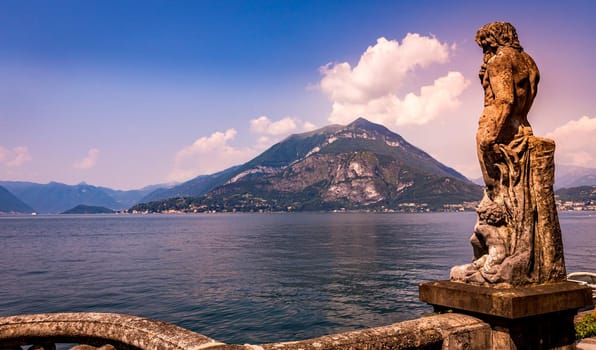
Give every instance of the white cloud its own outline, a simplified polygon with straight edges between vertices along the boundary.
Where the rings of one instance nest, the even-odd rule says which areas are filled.
[[[316,128],[314,124],[309,122],[303,121],[297,118],[291,117],[286,117],[277,121],[272,121],[268,116],[261,116],[250,121],[250,130],[259,135],[257,138],[257,142],[254,147],[256,150],[263,150],[275,143],[279,141],[284,137],[292,133],[304,132],[312,130]]]
[[[254,132],[261,134],[273,136],[287,135],[293,132],[309,131],[315,128],[314,124],[308,122],[304,122],[296,118],[290,117],[286,117],[277,121],[272,121],[268,116],[261,116],[250,121],[250,129]]]
[[[296,123],[293,118],[287,117],[280,120],[274,122],[270,120],[267,116],[261,116],[257,118],[250,121],[250,126],[251,130],[260,133],[264,134],[275,135],[286,134],[296,129],[297,127]]]
[[[303,130],[306,131],[310,131],[316,129],[316,125],[312,123],[308,122],[304,122],[303,126]]]
[[[378,39],[376,45],[367,48],[356,66],[352,68],[348,62],[325,65],[320,71],[324,76],[320,82],[321,91],[328,95],[332,101],[332,111],[329,120],[334,123],[345,124],[360,116],[388,125],[425,124],[438,116],[443,112],[454,109],[460,104],[459,97],[469,83],[460,72],[450,72],[446,75],[435,80],[433,85],[423,86],[418,96],[411,92],[400,98],[397,94],[404,81],[416,69],[425,68],[434,63],[444,63],[448,61],[450,50],[455,50],[455,45],[450,47],[433,37],[427,37],[409,33],[400,44],[397,40]]]
[[[586,167],[596,168],[596,147],[594,147],[594,139],[596,136],[596,118],[592,118],[584,116],[579,119],[570,121],[544,136],[554,139],[556,143],[555,159],[558,163]]]
[[[0,164],[10,167],[19,167],[32,160],[32,157],[27,147],[23,146],[19,146],[12,149],[8,149],[4,147],[0,146]]]
[[[74,163],[72,167],[83,170],[87,170],[95,167],[99,158],[99,151],[97,148],[93,148],[88,151],[86,156],[82,159]]]
[[[183,148],[176,153],[174,170],[170,174],[169,181],[183,181],[199,175],[215,173],[231,166],[241,164],[256,156],[257,152],[255,149],[247,147],[243,148],[239,147],[235,147],[229,144],[236,136],[237,133],[235,129],[229,129],[224,132],[216,132],[208,136],[198,138],[195,142],[190,145]]]
[[[347,124],[360,115],[372,121],[388,125],[420,125],[425,124],[437,117],[441,112],[454,109],[460,105],[458,97],[469,84],[460,72],[451,72],[435,81],[433,85],[423,86],[420,90],[420,94],[408,93],[402,100],[392,93],[363,103],[348,103],[334,102],[332,112],[329,118],[334,123]]]
[[[314,124],[302,121],[297,118],[287,117],[277,121],[273,121],[266,116],[261,116],[250,121],[250,130],[257,134],[256,144],[250,147],[236,147],[230,144],[237,137],[237,131],[232,128],[222,132],[215,132],[209,136],[200,137],[194,143],[181,149],[176,153],[174,170],[169,174],[168,181],[183,181],[204,174],[211,174],[225,169],[231,166],[244,163],[257,155],[282,137],[294,132],[299,132],[311,130],[315,128]]]

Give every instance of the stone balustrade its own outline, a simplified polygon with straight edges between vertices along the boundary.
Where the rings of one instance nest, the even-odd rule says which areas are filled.
[[[4,317],[0,318],[0,349],[19,349],[21,345],[35,345],[34,350],[48,350],[53,349],[54,343],[77,343],[98,347],[102,350],[109,350],[104,345],[108,344],[117,349],[148,349],[181,350],[203,349],[223,345],[203,335],[164,322],[133,316],[109,313],[53,313]]]
[[[54,313],[0,317],[0,350],[13,350],[20,349],[43,350],[55,349],[55,343],[77,344],[71,350],[153,349],[160,350],[204,350],[243,349],[247,350],[350,349],[439,349],[447,350],[466,349],[486,349],[490,339],[490,326],[475,317],[452,313],[430,316],[385,326],[336,334],[300,341],[253,345],[246,344],[240,345],[224,344],[208,337],[168,323],[135,316],[107,313]]]

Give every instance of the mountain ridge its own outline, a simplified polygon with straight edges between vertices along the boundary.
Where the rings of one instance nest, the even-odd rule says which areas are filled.
[[[52,214],[57,213],[61,213],[80,204],[106,207],[115,210],[123,210],[128,208],[137,203],[140,199],[153,190],[153,187],[149,186],[144,189],[125,191],[90,185],[83,182],[76,185],[69,185],[53,181],[46,184],[41,184],[32,182],[18,181],[0,181],[0,185],[5,188],[21,201],[30,207],[35,208],[36,212],[44,214],[48,213]]]
[[[365,200],[360,204],[371,205],[375,196],[372,192],[368,199],[358,198],[359,194],[371,190],[383,192],[392,186],[400,191],[386,194],[383,199],[390,205],[394,206],[404,202],[439,201],[462,201],[454,193],[463,192],[466,199],[472,198],[470,188],[457,181],[450,183],[450,178],[464,182],[468,181],[462,174],[434,159],[424,151],[408,143],[404,138],[385,127],[361,118],[345,126],[330,125],[308,132],[290,135],[247,162],[212,174],[198,176],[186,182],[174,185],[151,185],[138,190],[124,191],[86,184],[68,185],[57,182],[43,184],[20,181],[0,181],[0,185],[31,209],[39,213],[60,213],[79,204],[101,206],[116,210],[128,209],[138,203],[144,203],[172,198],[206,196],[211,192],[210,197],[203,200],[204,204],[241,202],[246,200],[233,191],[247,191],[253,198],[268,198],[269,204],[294,206],[299,203],[305,210],[314,210],[318,207],[331,209],[343,205],[349,206],[350,199]],[[556,164],[555,189],[596,185],[596,169]],[[429,188],[426,192],[413,188],[411,183],[421,171],[434,173],[434,176],[418,176],[418,185]],[[344,193],[344,198],[331,205],[325,201],[334,200],[330,189]],[[325,177],[317,178],[315,173],[303,172],[309,168],[327,169]],[[359,164],[375,165],[368,169],[350,168],[350,162],[355,161]],[[345,168],[332,172],[328,166],[334,161]],[[300,202],[287,190],[302,191]],[[0,197],[0,205],[15,201]],[[418,163],[418,170],[408,168],[409,163]],[[375,178],[371,175],[376,171],[383,176]],[[393,162],[392,171],[386,166]],[[399,150],[409,151],[400,155]],[[322,195],[323,188],[329,193]],[[278,200],[272,201],[276,195]]]
[[[225,206],[236,200],[236,206],[249,205],[242,196],[277,208],[296,208],[303,210],[346,208],[394,207],[406,201],[430,202],[431,207],[447,203],[479,200],[482,192],[481,187],[472,183],[457,171],[439,162],[422,150],[408,143],[404,138],[381,125],[370,122],[362,117],[345,126],[332,125],[306,133],[291,135],[254,158],[219,177],[211,189],[204,188],[203,199],[192,205]],[[188,197],[199,197],[195,194]]]
[[[25,213],[27,214],[36,212],[33,208],[25,203],[3,186],[0,186],[0,213]]]

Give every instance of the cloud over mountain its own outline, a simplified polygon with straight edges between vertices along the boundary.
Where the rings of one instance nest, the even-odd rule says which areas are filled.
[[[257,118],[250,120],[250,130],[254,133],[258,134],[257,143],[255,147],[260,150],[270,146],[271,144],[280,140],[291,133],[309,131],[315,129],[315,125],[309,122],[300,120],[300,119],[292,117],[286,117],[276,121],[272,121],[269,117],[263,115]]]
[[[0,146],[0,164],[10,167],[19,167],[32,160],[32,157],[27,147],[23,146],[14,147],[13,149],[9,149],[2,146]]]
[[[261,134],[278,136],[279,135],[286,135],[296,131],[308,131],[314,129],[315,127],[311,122],[304,122],[296,118],[290,117],[286,117],[276,121],[272,121],[268,116],[261,116],[250,121],[250,127],[251,131]]]
[[[316,127],[311,123],[292,117],[286,117],[276,121],[272,120],[264,115],[249,121],[250,130],[258,136],[254,145],[242,147],[232,145],[231,142],[237,138],[237,129],[231,128],[223,132],[217,131],[208,136],[200,137],[191,144],[181,149],[176,153],[174,169],[169,176],[168,181],[183,181],[198,175],[211,174],[234,165],[244,163],[275,142],[292,133],[312,130]]]
[[[596,149],[594,146],[594,138],[596,134],[596,118],[592,118],[588,116],[584,116],[577,120],[572,120],[557,128],[551,132],[544,135],[556,141],[556,159],[558,163],[585,167],[596,168]]]
[[[235,147],[229,143],[236,138],[237,132],[235,129],[231,128],[223,132],[217,131],[208,136],[200,137],[191,144],[181,149],[176,153],[174,169],[169,176],[169,181],[177,181],[186,180],[200,174],[210,174],[220,170],[245,161],[257,153],[254,149],[247,147]]]
[[[353,67],[347,62],[323,65],[320,70],[323,76],[318,87],[332,100],[332,111],[328,119],[335,123],[345,123],[359,116],[365,116],[371,120],[391,126],[410,124],[424,124],[438,116],[441,112],[454,109],[460,104],[459,97],[469,83],[460,72],[451,72],[436,79],[432,85],[421,86],[418,95],[411,91],[400,97],[399,92],[407,78],[417,70],[426,68],[432,64],[447,63],[450,52],[456,48],[441,42],[437,38],[408,33],[401,42],[380,37],[374,46],[370,46],[361,56],[359,62]]]
[[[78,161],[73,164],[73,168],[74,167],[78,169],[85,170],[90,169],[95,167],[99,158],[100,151],[96,148],[90,148],[85,157]]]

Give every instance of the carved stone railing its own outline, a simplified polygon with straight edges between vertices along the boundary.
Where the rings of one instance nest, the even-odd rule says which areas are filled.
[[[55,343],[78,344],[72,350],[152,349],[159,350],[204,350],[243,349],[247,350],[342,349],[485,349],[490,339],[490,327],[485,323],[473,317],[459,314],[446,314],[431,316],[386,326],[330,335],[301,341],[253,345],[232,345],[218,342],[208,337],[168,323],[134,316],[108,313],[55,313],[4,317],[0,317],[0,350],[15,350],[27,345],[25,349],[46,350],[55,349]]]
[[[425,317],[381,327],[372,328],[325,336],[312,339],[294,342],[277,343],[261,345],[262,350],[331,350],[339,349],[362,350],[385,349],[408,350],[420,349],[429,350],[486,350],[490,341],[490,326],[474,317],[460,314],[450,313]]]
[[[39,349],[47,350],[52,349],[54,343],[74,343],[90,345],[81,349],[92,349],[92,346],[100,347],[107,344],[111,345],[116,349],[150,349],[179,350],[206,349],[218,346],[223,344],[200,334],[164,322],[133,316],[108,313],[55,313],[4,317],[0,318],[0,349],[21,349],[16,346],[27,345],[37,345]],[[111,347],[103,347],[107,350]]]

